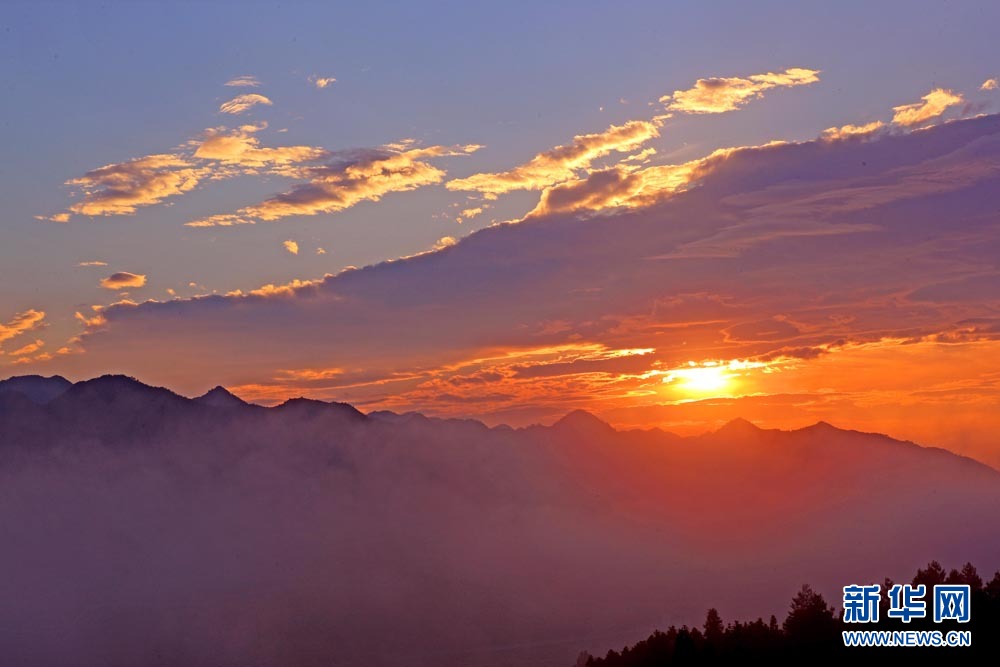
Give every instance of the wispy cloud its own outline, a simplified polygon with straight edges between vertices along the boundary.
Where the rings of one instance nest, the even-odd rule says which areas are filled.
[[[326,88],[331,85],[337,81],[337,79],[333,77],[326,77],[315,75],[309,77],[309,81],[317,88],[322,89]]]
[[[752,75],[746,78],[734,77],[719,77],[698,79],[692,88],[685,90],[677,90],[660,98],[660,102],[664,104],[668,110],[682,113],[699,114],[713,114],[737,110],[750,102],[763,96],[764,91],[779,87],[791,87],[811,84],[819,81],[820,70],[802,68],[789,68],[783,72]]]
[[[822,138],[829,140],[836,140],[845,139],[853,137],[863,137],[872,135],[884,127],[884,122],[876,120],[866,124],[860,125],[854,125],[850,124],[838,127],[832,127],[827,129],[822,132]]]
[[[327,164],[318,166],[301,166],[284,170],[283,174],[308,181],[256,205],[243,208],[233,214],[219,214],[185,224],[194,227],[227,226],[277,220],[286,217],[300,215],[306,216],[340,211],[364,201],[377,201],[386,194],[407,191],[442,182],[445,171],[430,164],[429,159],[452,156],[462,156],[478,150],[478,145],[460,146],[434,146],[422,148],[387,147],[344,152],[335,155],[335,159]]]
[[[11,356],[24,356],[33,354],[39,350],[45,345],[44,341],[40,339],[36,339],[35,341],[15,350],[10,353]]]
[[[257,105],[264,105],[269,106],[274,103],[266,96],[254,93],[242,94],[220,105],[219,110],[221,113],[237,115],[244,112]]]
[[[105,261],[98,261],[87,261],[81,262],[76,265],[79,267],[104,267],[108,265]]]
[[[45,312],[33,309],[30,309],[19,313],[6,323],[0,322],[0,344],[12,339],[22,334],[33,330],[39,327],[42,323],[46,316]]]
[[[923,124],[940,116],[949,108],[960,104],[964,101],[962,95],[949,90],[938,88],[923,96],[920,102],[894,107],[893,123],[907,127]]]
[[[233,78],[225,83],[224,86],[237,87],[256,87],[260,85],[260,81],[255,76],[249,75],[242,75]]]
[[[559,146],[539,154],[526,163],[505,172],[476,174],[468,177],[449,181],[446,186],[449,190],[474,191],[486,194],[495,195],[517,190],[537,190],[575,178],[580,170],[589,169],[594,161],[613,152],[630,152],[659,135],[659,123],[655,121],[634,120],[620,125],[612,125],[603,132],[576,136],[571,143]]]
[[[117,272],[101,280],[100,286],[112,290],[120,290],[128,288],[135,288],[144,286],[146,283],[146,275],[127,272]]]
[[[990,78],[983,82],[980,87],[980,90],[987,91],[997,90],[999,86],[997,78]]]
[[[288,252],[296,256],[299,252],[299,246],[297,242],[293,240],[286,240],[283,242],[283,246],[287,252]]]
[[[47,216],[43,215],[37,215],[33,216],[36,220],[55,222],[60,223],[64,223],[68,222],[71,216],[69,212],[63,212]]]

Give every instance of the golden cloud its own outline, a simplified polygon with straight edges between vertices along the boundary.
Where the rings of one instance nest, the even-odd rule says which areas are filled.
[[[659,121],[633,120],[620,125],[613,125],[603,132],[576,136],[570,144],[559,146],[535,156],[532,160],[509,171],[496,173],[480,173],[464,178],[449,181],[446,186],[449,190],[470,191],[496,195],[518,190],[538,190],[573,179],[579,171],[589,169],[593,161],[614,152],[629,152],[659,135]]]
[[[273,103],[270,99],[263,95],[252,93],[240,95],[220,105],[219,110],[222,113],[231,114],[235,115],[240,114],[257,105],[272,105]]]
[[[908,127],[922,124],[940,116],[949,108],[960,104],[964,101],[962,95],[949,90],[937,88],[921,98],[921,102],[894,107],[893,123]]]
[[[146,282],[146,275],[142,274],[135,274],[128,272],[117,272],[101,280],[100,286],[112,290],[119,290],[129,288],[135,288],[144,286]]]
[[[111,164],[91,171],[78,178],[67,181],[67,185],[78,186],[83,192],[83,200],[69,207],[72,213],[84,215],[99,216],[133,214],[137,208],[158,203],[169,197],[191,191],[210,171],[197,166],[182,156],[169,154],[155,154],[120,163]]]
[[[297,242],[292,240],[286,240],[283,242],[283,246],[290,254],[297,255],[299,251],[299,246]]]
[[[659,101],[670,111],[693,114],[712,114],[736,110],[754,100],[762,97],[764,91],[778,87],[791,87],[811,84],[819,81],[819,70],[800,68],[789,68],[783,72],[752,75],[746,78],[734,77],[721,77],[698,79],[693,87],[687,90],[678,90],[669,95],[662,96]]]
[[[336,78],[332,77],[323,77],[314,75],[309,78],[310,82],[314,84],[316,88],[323,89],[331,85],[336,82]]]
[[[86,262],[81,262],[76,265],[79,267],[103,267],[109,265],[105,262],[101,261],[84,261]]]
[[[884,127],[883,121],[874,121],[863,125],[852,125],[850,124],[839,127],[832,127],[825,130],[821,133],[821,138],[832,141],[854,137],[859,137],[868,136],[873,134]]]
[[[653,205],[673,195],[709,172],[718,164],[739,149],[727,148],[717,150],[708,156],[677,165],[664,165],[637,169],[620,165],[590,174],[585,178],[558,185],[544,190],[537,206],[526,217],[620,208],[641,208]]]
[[[252,168],[268,165],[284,165],[300,162],[317,160],[327,156],[329,152],[322,148],[307,146],[292,146],[268,148],[261,148],[259,139],[252,135],[267,127],[262,125],[244,125],[234,130],[212,129],[206,131],[206,136],[197,146],[194,156],[201,159],[214,160]]]
[[[208,227],[253,224],[259,221],[272,221],[295,215],[313,215],[340,211],[364,201],[377,201],[387,193],[407,191],[442,182],[446,172],[425,161],[430,158],[465,155],[481,148],[477,145],[453,146],[435,146],[405,150],[384,147],[380,149],[357,151],[346,154],[344,158],[327,165],[289,168],[281,173],[309,181],[256,205],[247,207],[231,214],[221,214],[186,223],[190,227]]]
[[[987,91],[997,90],[1000,85],[995,77],[984,81],[980,87],[980,90]]]

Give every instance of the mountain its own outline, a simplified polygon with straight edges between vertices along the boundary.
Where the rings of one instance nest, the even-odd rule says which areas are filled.
[[[221,386],[217,386],[199,397],[193,399],[193,401],[199,404],[211,407],[226,408],[236,408],[248,405],[247,403]]]
[[[34,403],[40,405],[48,403],[63,393],[72,386],[71,382],[59,376],[45,377],[34,375],[12,377],[0,382],[0,395],[12,393],[18,393],[24,396]]]
[[[583,410],[572,412],[550,426],[488,428],[479,422],[383,412],[364,414],[350,405],[298,398],[270,408],[247,404],[220,387],[194,399],[111,374],[65,387],[58,379],[13,379],[0,384],[0,567],[6,583],[0,602],[0,644],[12,665],[282,664],[467,665],[570,664],[582,648],[596,655],[646,637],[655,625],[700,623],[709,604],[730,618],[784,613],[788,599],[807,581],[834,601],[841,586],[888,576],[904,577],[930,560],[1000,566],[1000,472],[954,453],[822,423],[792,431],[763,429],[741,419],[699,436],[682,437],[656,429],[620,431]]]

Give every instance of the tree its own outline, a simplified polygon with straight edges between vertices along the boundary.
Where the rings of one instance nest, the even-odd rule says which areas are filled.
[[[791,647],[806,646],[820,646],[834,643],[838,637],[838,630],[833,608],[828,605],[823,597],[806,583],[792,601],[789,613],[784,622],[784,629]]]
[[[719,612],[714,608],[710,608],[707,613],[706,620],[704,626],[704,634],[706,641],[714,643],[720,642],[724,634],[725,628]]]
[[[928,592],[932,591],[934,586],[945,583],[946,575],[945,571],[941,564],[936,560],[932,560],[926,568],[918,570],[912,581],[913,586],[925,585]]]

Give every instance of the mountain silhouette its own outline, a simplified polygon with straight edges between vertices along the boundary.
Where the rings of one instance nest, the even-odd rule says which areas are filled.
[[[221,386],[217,386],[204,394],[192,400],[197,403],[211,407],[227,408],[240,407],[247,405],[247,403]]]
[[[660,430],[620,430],[579,409],[548,426],[490,428],[478,422],[381,411],[365,414],[348,404],[297,398],[269,408],[246,403],[220,387],[193,399],[117,374],[71,384],[60,378],[16,378],[0,383],[0,525],[5,526],[0,565],[10,589],[0,602],[0,642],[12,664],[162,664],[166,654],[174,664],[260,664],[262,645],[269,664],[374,664],[511,666],[527,659],[569,665],[581,647],[596,653],[646,637],[653,623],[698,623],[710,604],[731,617],[783,612],[789,597],[807,580],[830,596],[846,584],[905,573],[933,558],[988,563],[1000,552],[1000,471],[952,452],[821,423],[791,431],[761,428],[741,419],[699,436],[683,437]],[[591,645],[546,643],[552,637],[599,637]],[[220,626],[246,628],[246,636],[221,635]]]
[[[0,381],[0,395],[11,393],[21,394],[34,403],[40,405],[46,404],[73,386],[71,382],[59,376],[45,377],[34,375],[27,376],[19,376]]]

